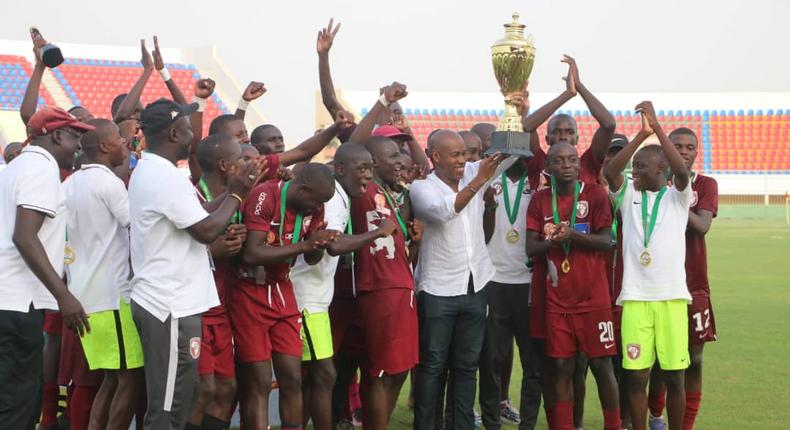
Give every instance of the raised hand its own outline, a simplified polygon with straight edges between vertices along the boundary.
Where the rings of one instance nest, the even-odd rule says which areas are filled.
[[[640,131],[644,134],[649,135],[647,136],[651,135],[655,132],[654,131],[650,125],[646,116],[644,113],[640,113],[641,122],[641,126],[642,128]]]
[[[480,161],[479,170],[477,176],[482,182],[486,182],[492,178],[495,173],[497,168],[501,162],[505,160],[509,156],[498,152],[491,156],[483,159]]]
[[[37,64],[43,65],[43,61],[41,55],[41,49],[47,42],[43,37],[37,28],[33,27],[30,30],[31,38],[33,42],[33,50]]]
[[[339,30],[342,24],[338,23],[333,29],[333,18],[330,19],[328,26],[318,32],[317,42],[316,44],[318,54],[328,53],[332,46],[335,36]]]
[[[507,95],[510,100],[516,107],[517,111],[520,116],[523,116],[529,113],[530,107],[529,92],[525,87],[524,91],[511,93]]]
[[[563,77],[566,83],[566,92],[567,92],[574,96],[577,94],[576,84],[578,80],[576,67],[574,59],[565,55],[561,61],[562,62],[568,64],[569,66],[568,72],[566,77]]]
[[[154,69],[154,65],[153,60],[146,46],[144,39],[141,39],[141,63],[145,71],[151,71]]]
[[[275,177],[276,179],[284,181],[288,181],[292,180],[296,177],[295,176],[291,170],[286,167],[282,166],[279,166],[276,172]]]
[[[651,133],[655,131],[659,126],[657,118],[653,105],[651,101],[643,101],[636,106],[635,110],[643,116],[646,121]],[[644,122],[643,127],[644,129]]]
[[[153,37],[154,45],[154,49],[152,53],[153,57],[154,68],[158,71],[163,70],[165,66],[161,53],[158,41],[158,38],[155,34]]]
[[[579,71],[578,66],[576,60],[572,57],[566,54],[564,54],[561,61],[568,64],[573,74],[575,87],[578,87],[581,83],[579,75]]]
[[[66,327],[73,331],[81,338],[85,333],[90,332],[90,325],[88,317],[79,301],[68,291],[64,296],[57,301],[59,310],[61,314],[64,323]]]
[[[194,96],[199,98],[206,99],[212,95],[214,91],[216,83],[212,79],[208,78],[203,78],[195,82],[194,89]]]
[[[393,103],[398,101],[402,99],[408,95],[406,86],[396,81],[390,85],[383,88],[383,93],[388,103]]]
[[[335,126],[338,130],[345,130],[349,128],[353,125],[354,121],[353,114],[347,111],[343,110],[339,110],[336,115],[335,120]]]
[[[243,100],[250,102],[257,99],[263,95],[267,90],[262,82],[252,81],[247,85],[242,95]]]

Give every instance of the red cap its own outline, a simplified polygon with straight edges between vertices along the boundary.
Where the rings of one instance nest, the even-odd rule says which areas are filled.
[[[73,116],[61,108],[55,107],[45,107],[38,110],[30,119],[27,125],[27,133],[29,138],[46,135],[51,133],[60,128],[69,127],[84,132],[90,131],[95,129],[95,127],[79,121]]]
[[[387,137],[392,139],[397,138],[411,139],[411,136],[403,132],[395,126],[389,125],[382,125],[372,131],[372,136],[382,136]]]

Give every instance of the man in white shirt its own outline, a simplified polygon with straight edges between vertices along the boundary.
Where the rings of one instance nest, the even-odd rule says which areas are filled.
[[[0,285],[0,402],[0,422],[4,428],[33,429],[39,414],[42,375],[43,323],[43,309],[59,309],[66,326],[82,335],[89,327],[87,316],[78,300],[70,293],[62,279],[65,258],[69,258],[65,243],[66,208],[60,180],[60,169],[70,170],[74,163],[74,154],[79,147],[79,140],[82,133],[93,129],[59,108],[43,108],[34,114],[28,123],[28,144],[16,159],[0,173],[0,248],[0,265],[3,269]]]
[[[232,216],[260,174],[261,167],[256,163],[238,164],[232,168],[227,191],[208,206],[213,211],[209,214],[200,203],[195,189],[184,174],[177,169],[176,161],[186,158],[189,144],[193,137],[188,117],[198,109],[198,104],[180,105],[166,99],[160,99],[148,105],[141,115],[141,127],[149,147],[139,162],[129,183],[129,196],[131,227],[131,256],[133,273],[131,299],[134,320],[140,334],[145,360],[145,371],[148,407],[145,419],[145,429],[182,429],[193,406],[198,381],[197,366],[201,342],[201,313],[219,303],[212,275],[207,245],[223,234]]]
[[[413,182],[410,193],[415,216],[425,221],[425,225],[416,273],[418,297],[420,363],[417,368],[415,387],[415,418],[414,425],[416,430],[433,430],[437,414],[436,408],[441,376],[445,372],[446,363],[452,363],[454,375],[454,407],[452,421],[458,428],[473,428],[473,405],[475,394],[475,378],[484,334],[487,299],[484,287],[494,276],[495,271],[486,249],[481,225],[484,208],[483,194],[478,192],[496,175],[511,165],[513,160],[500,164],[505,157],[496,155],[475,163],[465,163],[465,146],[462,138],[452,130],[441,130],[432,134],[427,147],[436,170],[426,179]]]
[[[488,310],[484,343],[480,361],[480,404],[483,424],[488,430],[501,428],[502,420],[521,424],[519,428],[530,429],[535,427],[541,403],[540,362],[529,333],[530,311],[529,313],[531,271],[527,264],[528,259],[525,248],[526,224],[526,209],[529,205],[532,191],[529,182],[529,171],[539,171],[544,168],[532,158],[518,160],[509,168],[491,181],[494,202],[487,203],[484,218],[486,236],[490,235],[487,248],[496,272],[486,288],[488,296]],[[523,377],[521,386],[520,411],[514,411],[507,397],[510,371],[512,364],[514,336],[518,346]]]
[[[355,235],[341,234],[327,249],[328,253],[315,265],[309,265],[301,254],[290,271],[298,306],[302,316],[302,341],[303,347],[302,360],[308,372],[303,389],[306,419],[311,416],[315,430],[328,430],[332,428],[331,402],[336,373],[333,363],[333,342],[329,316],[329,308],[334,294],[334,277],[339,255],[346,254],[353,258],[353,253],[378,239],[391,235],[397,227],[392,221],[384,220],[376,230]],[[350,199],[361,195],[372,177],[373,161],[369,152],[360,144],[346,143],[339,147],[334,158],[335,194],[324,206],[326,229],[349,233]]]
[[[683,159],[658,122],[651,102],[642,102],[635,109],[643,115],[643,129],[608,165],[604,173],[614,195],[626,186],[620,207],[623,223],[622,239],[624,271],[621,293],[616,302],[623,306],[621,327],[623,354],[623,368],[628,371],[627,381],[632,423],[635,430],[645,429],[647,420],[647,398],[645,392],[652,366],[657,360],[665,375],[668,390],[667,409],[670,430],[681,429],[685,407],[684,372],[689,365],[687,304],[692,300],[686,285],[685,258],[685,233],[692,196],[689,180],[690,173]],[[655,131],[661,146],[650,145],[636,151],[642,141]],[[633,181],[624,180],[622,173],[633,153]],[[666,166],[671,168],[675,184],[667,186]]]
[[[83,163],[80,169],[70,176],[63,184],[66,196],[68,245],[74,251],[74,259],[68,267],[68,288],[83,304],[90,318],[92,331],[83,337],[82,346],[90,370],[105,370],[102,385],[96,396],[90,424],[98,428],[117,428],[128,427],[144,383],[142,372],[133,370],[143,367],[142,348],[129,303],[130,286],[129,249],[129,208],[128,195],[124,184],[112,169],[125,163],[128,150],[116,124],[107,119],[93,119],[88,122],[97,128],[82,136]]]

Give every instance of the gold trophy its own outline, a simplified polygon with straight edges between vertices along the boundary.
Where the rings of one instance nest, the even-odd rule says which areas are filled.
[[[524,33],[525,25],[518,22],[520,14],[513,12],[513,22],[505,24],[505,37],[495,42],[492,46],[492,61],[494,73],[502,93],[505,97],[505,106],[504,115],[500,118],[497,130],[492,134],[491,146],[487,154],[499,153],[532,158],[533,155],[529,149],[529,134],[524,132],[521,121],[521,117],[518,113],[516,106],[509,95],[523,91],[533,68],[535,57],[535,49],[531,34],[525,38]]]

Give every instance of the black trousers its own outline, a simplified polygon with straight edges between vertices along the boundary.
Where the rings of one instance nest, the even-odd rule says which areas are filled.
[[[470,430],[474,428],[473,406],[476,392],[476,376],[485,328],[485,319],[487,303],[486,288],[478,292],[454,297],[441,297],[422,292],[418,295],[420,362],[416,369],[414,430],[434,430],[437,416],[437,401],[440,395],[440,383],[449,365],[453,376],[453,407],[448,418],[455,430]]]
[[[0,429],[33,430],[40,413],[43,381],[43,328],[44,314],[42,310],[34,310],[31,304],[29,312],[0,311]]]
[[[515,338],[518,347],[523,374],[520,398],[520,430],[535,429],[541,403],[540,361],[536,353],[536,346],[529,335],[530,314],[529,310],[530,284],[505,284],[490,282],[486,287],[488,298],[488,314],[486,320],[485,336],[480,361],[480,395],[479,399],[483,424],[487,430],[498,430],[502,426],[500,417],[501,375],[505,359],[509,355]]]

